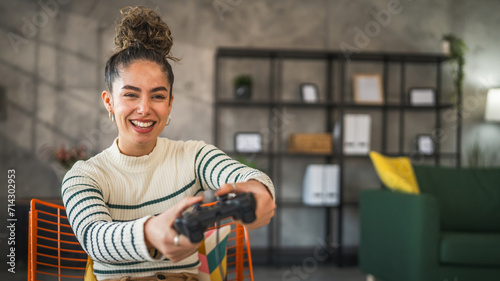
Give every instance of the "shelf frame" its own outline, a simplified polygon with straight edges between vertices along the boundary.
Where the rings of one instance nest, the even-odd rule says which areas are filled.
[[[324,110],[326,115],[325,130],[330,133],[335,124],[343,125],[345,111],[378,111],[382,113],[381,151],[389,156],[409,156],[412,152],[405,149],[406,112],[435,113],[434,127],[437,131],[442,129],[442,110],[455,108],[457,121],[455,152],[442,154],[440,142],[435,143],[435,155],[421,157],[434,160],[435,165],[441,164],[441,158],[454,158],[457,167],[461,166],[461,130],[462,118],[461,113],[462,92],[458,93],[457,105],[441,102],[442,84],[442,64],[448,60],[446,55],[434,53],[429,54],[413,53],[368,52],[354,53],[347,59],[341,51],[245,48],[221,47],[215,53],[214,96],[214,144],[219,146],[221,131],[219,121],[221,110],[245,107],[266,110],[271,121],[275,110],[282,110],[287,107],[297,110]],[[281,186],[283,179],[282,168],[284,160],[299,158],[313,159],[320,158],[329,164],[336,163],[341,169],[339,206],[323,207],[325,211],[325,240],[335,233],[336,244],[330,246],[335,247],[335,260],[339,266],[343,266],[344,246],[343,247],[344,208],[357,207],[357,202],[343,200],[346,187],[345,164],[352,159],[369,159],[367,155],[346,155],[342,154],[344,137],[341,133],[331,154],[313,154],[291,153],[277,149],[283,142],[283,133],[273,131],[273,136],[268,144],[266,152],[253,154],[268,160],[269,173],[277,187]],[[269,60],[270,72],[268,94],[269,99],[265,100],[242,101],[220,97],[220,70],[222,59],[262,59]],[[326,100],[315,103],[306,103],[296,100],[283,100],[282,94],[283,86],[283,62],[287,60],[313,60],[326,62],[325,77]],[[346,67],[352,62],[376,62],[383,65],[384,104],[379,105],[361,105],[346,101],[348,86]],[[436,106],[411,106],[406,98],[407,83],[406,78],[408,64],[430,64],[436,66]],[[277,214],[270,224],[268,235],[269,246],[267,250],[268,263],[276,263],[284,253],[281,248],[280,214],[285,208],[308,207],[298,201],[282,200],[282,189],[276,188]],[[395,113],[399,116],[397,146],[396,153],[388,153],[388,113]],[[389,68],[399,64],[400,72],[399,103],[388,102],[390,79]],[[334,226],[332,215],[335,211],[337,219]],[[238,155],[237,151],[228,151],[228,155]],[[277,120],[279,126],[283,125],[282,120]]]

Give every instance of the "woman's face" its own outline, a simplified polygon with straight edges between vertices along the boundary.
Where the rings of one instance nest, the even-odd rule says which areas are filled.
[[[145,155],[150,153],[156,145],[157,138],[165,127],[169,115],[172,107],[173,96],[170,95],[170,85],[168,80],[158,63],[142,60],[131,63],[127,68],[121,69],[120,76],[113,83],[113,93],[104,91],[101,96],[106,107],[114,116],[118,129],[118,145],[121,152],[127,155],[136,156]]]

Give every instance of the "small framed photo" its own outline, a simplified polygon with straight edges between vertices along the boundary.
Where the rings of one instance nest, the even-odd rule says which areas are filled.
[[[409,104],[412,106],[433,106],[436,104],[436,100],[435,89],[431,88],[411,88],[409,92]]]
[[[422,135],[417,135],[416,140],[416,144],[418,153],[422,155],[434,155],[435,151],[434,145],[434,141],[431,135],[429,134],[420,134]]]
[[[353,77],[354,101],[357,104],[383,104],[384,101],[381,74],[355,74]]]
[[[301,97],[302,101],[306,103],[315,103],[319,101],[319,97],[318,88],[316,84],[310,83],[303,83],[300,85],[300,89]]]
[[[235,148],[236,152],[241,153],[255,153],[262,152],[263,148],[262,136],[260,133],[250,132],[240,132],[235,134]]]

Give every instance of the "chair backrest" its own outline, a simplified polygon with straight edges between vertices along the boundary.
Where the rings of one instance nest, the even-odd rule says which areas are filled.
[[[29,218],[29,236],[28,281],[43,280],[63,280],[70,278],[69,280],[83,280],[87,261],[87,254],[83,250],[76,238],[68,221],[64,207],[62,206],[42,201],[34,198],[31,202],[31,206]],[[226,225],[231,225],[231,232],[229,233],[226,247],[227,253],[227,281],[234,281],[254,280],[249,238],[246,228],[231,221],[227,223],[221,224],[221,228]],[[38,278],[43,275],[48,277]]]
[[[227,225],[231,225],[231,232],[229,233],[226,248],[227,254],[227,281],[233,281],[254,280],[253,273],[252,259],[251,254],[248,232],[244,226],[231,221],[230,223],[221,224],[221,228]]]
[[[59,205],[49,203],[36,199],[32,199],[31,202],[29,217],[29,245],[28,268],[28,281],[43,280],[74,280],[83,279],[87,259],[87,255],[83,250],[76,238],[68,221],[64,207]]]

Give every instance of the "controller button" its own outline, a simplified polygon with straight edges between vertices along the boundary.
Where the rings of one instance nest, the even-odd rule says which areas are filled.
[[[166,276],[162,274],[158,274],[157,277],[158,280],[166,280]]]

